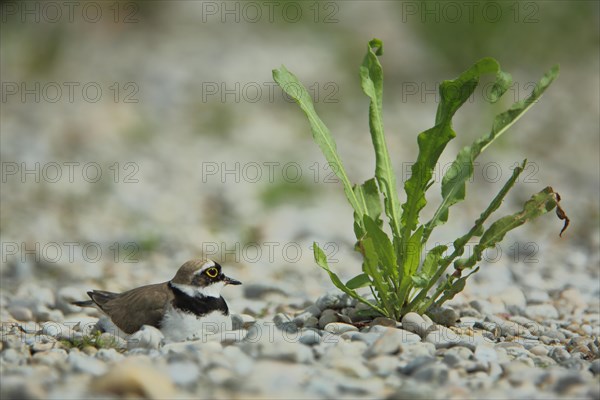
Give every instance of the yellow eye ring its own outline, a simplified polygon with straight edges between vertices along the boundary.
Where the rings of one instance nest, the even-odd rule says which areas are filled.
[[[205,274],[211,278],[213,278],[217,277],[218,273],[218,269],[213,267],[209,268],[208,268],[205,273],[207,273]]]

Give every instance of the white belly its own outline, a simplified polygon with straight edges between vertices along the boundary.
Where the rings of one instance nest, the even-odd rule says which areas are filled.
[[[165,337],[166,341],[200,340],[208,340],[212,338],[217,334],[232,329],[231,315],[226,316],[219,312],[213,312],[199,318],[192,313],[182,312],[169,307],[161,324],[161,331]]]

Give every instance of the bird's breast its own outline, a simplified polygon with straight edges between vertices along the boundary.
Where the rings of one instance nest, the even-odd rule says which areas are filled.
[[[220,310],[212,311],[202,315],[197,315],[188,311],[184,311],[180,309],[169,307],[166,311],[160,329],[166,340],[171,341],[196,340],[214,340],[216,335],[222,332],[232,329],[231,315],[226,315]]]

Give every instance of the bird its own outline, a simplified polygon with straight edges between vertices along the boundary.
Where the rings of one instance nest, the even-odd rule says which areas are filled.
[[[196,259],[185,262],[170,281],[138,287],[121,293],[98,290],[87,291],[90,301],[75,301],[71,304],[82,307],[96,307],[102,311],[118,329],[114,334],[124,334],[126,337],[136,332],[145,325],[156,327],[161,331],[167,341],[175,342],[196,339],[205,334],[222,332],[231,329],[231,319],[226,301],[219,293],[225,285],[241,285],[240,281],[226,276],[222,271],[221,265],[211,259]]]

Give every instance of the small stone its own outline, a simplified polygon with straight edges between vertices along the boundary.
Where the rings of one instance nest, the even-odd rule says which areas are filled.
[[[548,354],[548,350],[545,346],[541,345],[537,345],[529,349],[529,352],[535,355],[540,356],[545,356]]]
[[[417,369],[411,376],[415,379],[421,381],[427,382],[439,386],[444,385],[448,381],[449,375],[449,369],[445,364],[441,363],[428,363],[423,366]]]
[[[556,319],[560,316],[557,310],[553,305],[549,304],[535,304],[526,307],[524,311],[526,316],[533,320],[539,320]]]
[[[486,320],[496,325],[497,328],[499,329],[502,336],[532,336],[528,329],[514,322],[505,320],[499,317],[495,316],[487,316]]]
[[[591,362],[589,369],[594,375],[599,375],[600,373],[600,359],[596,359]]]
[[[534,289],[532,290],[527,290],[525,293],[528,305],[541,304],[545,303],[549,301],[550,301],[550,297],[548,293],[547,292],[543,290]]]
[[[434,307],[429,309],[427,313],[435,323],[445,326],[454,326],[460,317],[458,313],[453,309],[449,307]]]
[[[383,355],[372,358],[368,361],[366,365],[374,374],[379,376],[384,377],[388,376],[394,373],[398,368],[400,364],[399,359],[394,356]]]
[[[396,327],[397,323],[394,319],[385,317],[376,317],[371,321],[369,325],[371,326],[378,325],[389,327]]]
[[[154,399],[173,398],[178,396],[169,377],[164,373],[154,368],[152,363],[136,356],[114,366],[104,375],[92,381],[91,388],[94,392],[109,393],[119,396],[152,398]]]
[[[117,362],[122,361],[125,357],[124,355],[118,352],[113,348],[102,348],[97,351],[95,355],[96,358],[105,362]]]
[[[391,354],[397,353],[400,349],[401,345],[420,342],[421,338],[415,334],[402,329],[390,328],[383,328],[387,330],[369,347],[365,353],[365,357],[369,358],[380,355]],[[371,328],[372,330],[375,326]]]
[[[424,338],[429,328],[433,325],[427,323],[422,316],[414,312],[410,312],[405,315],[402,319],[402,327],[408,331],[415,333]]]
[[[560,364],[571,358],[571,356],[567,350],[565,348],[561,347],[554,347],[548,352],[548,356]]]
[[[337,322],[331,322],[333,323],[328,323],[324,328],[325,331],[335,334],[340,334],[351,331],[358,331],[358,328],[356,326],[345,323]]]
[[[522,309],[526,307],[527,301],[525,295],[521,289],[515,286],[510,286],[505,289],[499,294],[495,297],[498,297],[502,301],[503,301],[506,307],[516,307]]]
[[[299,339],[299,342],[303,344],[308,345],[310,346],[319,344],[321,341],[321,335],[316,331],[312,329],[307,329],[302,332],[302,333]]]
[[[321,329],[324,329],[325,326],[330,323],[339,321],[336,311],[335,311],[331,309],[325,309],[322,313],[319,319],[319,323],[318,324]]]
[[[338,309],[343,308],[342,305],[343,301],[342,301],[340,293],[326,293],[318,298],[315,304],[320,310],[333,309]]]
[[[475,353],[475,359],[479,361],[487,364],[488,363],[494,362],[498,360],[498,356],[495,349],[492,345],[481,344],[476,346]]]
[[[176,385],[185,386],[193,386],[197,381],[200,375],[200,370],[197,364],[189,361],[182,361],[168,364],[167,369],[169,375],[171,379]]]
[[[15,307],[10,307],[8,310],[12,317],[19,321],[32,321],[33,319],[33,314],[31,310],[29,308],[21,306],[13,306]]]
[[[353,341],[360,341],[370,346],[380,337],[380,333],[370,332],[364,332],[348,331],[350,332],[343,333],[340,337],[343,339]]]
[[[107,366],[101,361],[92,357],[83,354],[78,352],[71,351],[68,356],[67,361],[72,367],[74,371],[79,372],[87,373],[95,376],[99,376],[103,374],[107,371]]]
[[[469,303],[474,309],[475,309],[484,315],[488,315],[493,313],[493,308],[490,302],[486,300],[474,300]]]
[[[273,285],[258,283],[252,284],[244,285],[243,292],[245,297],[249,299],[262,299],[266,297],[271,294],[276,294],[284,296],[288,294],[277,286]]]
[[[63,363],[67,360],[68,354],[64,349],[51,349],[51,350],[40,352],[33,355],[33,360],[38,363],[50,366],[55,366]]]
[[[22,365],[26,364],[29,357],[29,354],[23,351],[19,351],[13,348],[9,348],[0,353],[0,358],[6,362],[7,364]]]
[[[252,316],[248,314],[232,314],[231,318],[232,320],[232,330],[248,329],[250,326],[256,322],[256,319]]]
[[[443,326],[437,326],[435,330],[429,331],[423,341],[434,344],[436,348],[444,348],[451,347],[460,343],[461,339],[460,335],[449,329]]]
[[[86,346],[80,351],[83,353],[89,356],[95,356],[98,351],[97,347],[89,346],[90,345]]]
[[[135,348],[146,349],[158,349],[164,342],[164,336],[161,331],[156,328],[152,326],[147,325],[143,325],[141,329],[130,336],[127,341],[127,346],[128,350],[137,349]]]
[[[302,312],[298,315],[294,317],[294,322],[297,326],[302,327],[306,327],[308,320],[317,320],[321,313],[321,310],[317,306],[313,304],[307,308]]]

